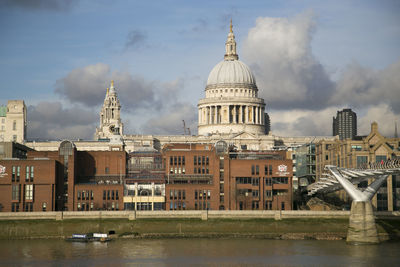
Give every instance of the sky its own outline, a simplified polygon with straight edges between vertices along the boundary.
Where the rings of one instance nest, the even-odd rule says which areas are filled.
[[[204,1],[166,0],[162,1],[86,0],[2,0],[0,6],[0,104],[5,105],[10,99],[23,99],[28,107],[28,123],[27,136],[29,140],[92,139],[99,122],[99,115],[107,87],[113,79],[122,107],[121,113],[125,134],[183,134],[183,119],[193,134],[197,133],[197,102],[205,96],[204,90],[209,72],[222,60],[231,18],[238,47],[239,59],[249,66],[256,78],[259,94],[266,101],[266,111],[270,114],[272,134],[286,136],[319,136],[332,134],[332,118],[339,109],[350,108],[358,114],[358,135],[368,135],[372,121],[378,122],[380,132],[387,137],[394,136],[395,122],[400,125],[400,15],[400,1],[341,0],[331,1],[308,0],[304,1],[256,1]]]

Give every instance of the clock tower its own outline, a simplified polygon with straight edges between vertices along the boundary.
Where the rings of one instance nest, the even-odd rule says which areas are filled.
[[[100,124],[97,129],[96,127],[95,140],[104,139],[110,139],[113,135],[118,134],[122,136],[123,134],[123,123],[121,122],[120,113],[121,107],[114,85],[114,81],[111,81],[110,88],[107,88],[106,94],[101,112],[100,113]],[[115,132],[118,131],[118,133]]]

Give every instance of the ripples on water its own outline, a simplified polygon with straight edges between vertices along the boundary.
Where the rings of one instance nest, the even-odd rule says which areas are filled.
[[[400,242],[390,242],[369,246],[356,246],[348,245],[343,241],[286,240],[246,239],[173,239],[141,240],[128,239],[130,240],[117,240],[107,243],[74,243],[61,240],[0,240],[0,266],[141,266],[145,265],[158,266],[179,266],[196,265],[219,266],[283,266],[391,266],[398,266],[400,253]]]

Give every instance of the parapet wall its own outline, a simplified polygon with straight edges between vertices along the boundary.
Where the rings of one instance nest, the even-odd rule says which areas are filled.
[[[217,211],[213,210],[209,211],[187,210],[189,211],[76,211],[54,212],[20,212],[16,213],[12,212],[0,212],[0,220],[57,220],[80,219],[127,219],[131,220],[140,219],[189,219],[198,218],[203,220],[212,219],[253,219],[272,218],[278,220],[292,218],[349,218],[351,211],[264,211]],[[374,212],[377,217],[396,218],[400,219],[400,212]]]

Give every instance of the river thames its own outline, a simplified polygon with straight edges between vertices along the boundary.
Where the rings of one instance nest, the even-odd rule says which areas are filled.
[[[400,242],[388,242],[377,245],[361,246],[348,245],[343,241],[289,240],[245,239],[120,239],[105,243],[75,243],[62,240],[0,240],[0,266],[7,266],[186,266],[190,265],[205,266],[398,266],[400,258]]]

